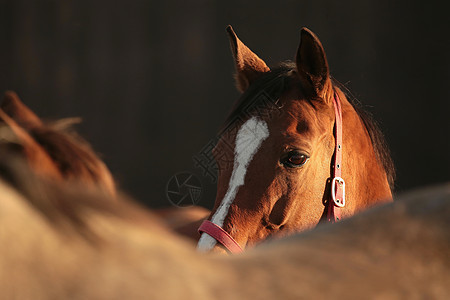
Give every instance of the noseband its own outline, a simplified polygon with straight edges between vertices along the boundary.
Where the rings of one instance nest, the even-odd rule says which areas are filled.
[[[333,223],[341,219],[341,213],[340,208],[345,207],[345,181],[341,178],[342,170],[342,115],[341,102],[337,93],[334,93],[333,101],[335,113],[335,125],[334,129],[335,141],[335,150],[333,158],[331,189],[331,199],[328,200],[327,214],[326,221]],[[239,253],[243,251],[239,244],[222,228],[208,220],[205,220],[201,225],[198,230],[199,233],[206,233],[215,239],[231,253]]]

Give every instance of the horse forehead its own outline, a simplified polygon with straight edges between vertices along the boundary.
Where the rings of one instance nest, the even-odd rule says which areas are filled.
[[[318,111],[316,107],[306,100],[302,99],[298,100],[293,100],[284,102],[280,112],[276,117],[268,121],[268,125],[272,132],[276,135],[280,134],[293,136],[300,135],[304,137],[312,136],[322,133],[328,129],[327,122],[331,122],[327,117],[323,115],[322,111]]]
[[[312,137],[317,133],[322,131],[319,123],[316,116],[310,107],[302,110],[298,108],[298,105],[292,105],[298,109],[292,108],[294,109],[284,110],[273,117],[265,118],[259,118],[261,122],[265,123],[269,130],[269,139],[284,139],[288,137],[294,140],[300,138],[305,138]],[[238,125],[221,134],[216,146],[213,150],[213,153],[225,154],[225,152],[233,155],[236,145],[236,140],[238,132],[245,122],[243,122]]]
[[[319,134],[328,129],[327,123],[331,123],[332,119],[323,115],[329,113],[325,106],[318,101],[314,104],[303,97],[298,90],[295,89],[287,93],[280,98],[280,107],[274,110],[270,110],[271,113],[258,116],[258,119],[265,123],[269,129],[270,135],[274,137],[285,133],[294,136],[299,134],[305,137],[309,135],[313,136]],[[220,137],[215,148],[222,150],[227,149],[232,151],[236,145],[235,145],[237,134],[240,129],[252,116],[246,118],[238,118],[236,122],[230,124],[221,132]]]

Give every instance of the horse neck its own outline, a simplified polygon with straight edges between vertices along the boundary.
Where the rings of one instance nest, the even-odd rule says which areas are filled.
[[[344,214],[352,215],[356,212],[374,205],[380,203],[392,201],[392,193],[388,181],[386,171],[378,158],[370,137],[368,130],[353,106],[341,91],[338,91],[342,103],[343,123],[343,149],[342,176],[346,182],[346,196],[347,202]]]

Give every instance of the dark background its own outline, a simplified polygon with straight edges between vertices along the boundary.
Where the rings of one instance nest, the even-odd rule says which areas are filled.
[[[241,39],[270,65],[294,57],[299,41],[300,27],[307,26],[319,36],[326,50],[333,77],[347,85],[379,122],[391,148],[398,175],[395,191],[400,192],[411,188],[450,180],[450,116],[450,20],[444,1],[267,1],[50,1],[0,0],[0,92],[11,88],[38,114],[49,119],[78,116],[85,120],[78,128],[105,160],[123,189],[148,205],[155,206],[169,205],[165,192],[167,182],[176,172],[187,171],[195,173],[203,184],[204,192],[199,204],[210,207],[214,200],[215,186],[191,160],[216,134],[238,93],[235,89],[232,74],[234,69],[225,32],[225,26],[231,23]]]

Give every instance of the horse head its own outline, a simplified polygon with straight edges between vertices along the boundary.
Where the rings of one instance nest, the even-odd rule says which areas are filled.
[[[341,209],[342,218],[348,217],[375,204],[392,200],[390,185],[393,179],[392,161],[383,143],[382,136],[374,124],[363,115],[355,105],[351,103],[337,83],[331,79],[327,59],[321,41],[307,28],[301,29],[301,41],[297,51],[295,62],[287,62],[270,69],[267,64],[239,40],[232,28],[227,28],[236,69],[236,83],[242,95],[236,103],[213,151],[219,170],[216,201],[209,220],[228,234],[242,248],[253,245],[269,237],[282,236],[314,227],[326,216],[330,195],[336,141],[334,131],[336,124],[335,101],[338,97],[342,118],[342,145],[338,146],[342,154],[342,176],[345,180],[347,204]],[[224,251],[223,247],[210,234],[203,232],[198,244],[199,249],[205,251],[211,250]]]

